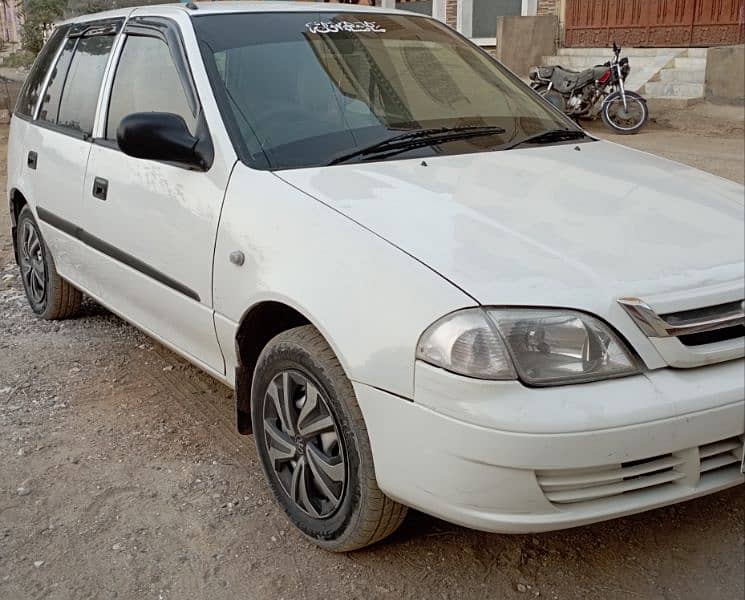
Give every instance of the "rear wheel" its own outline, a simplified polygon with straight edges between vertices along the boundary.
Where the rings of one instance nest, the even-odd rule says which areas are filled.
[[[553,89],[549,90],[547,85],[545,86],[539,86],[534,88],[536,92],[540,95],[556,108],[563,113],[566,113],[566,100],[561,94]]]
[[[280,334],[270,341],[259,357],[252,387],[251,408],[255,439],[262,466],[274,495],[293,524],[309,539],[325,549],[340,552],[354,550],[381,540],[395,531],[404,519],[407,509],[384,495],[377,485],[367,430],[351,384],[330,347],[314,326],[302,326]]]
[[[634,134],[641,130],[647,122],[649,115],[648,108],[645,100],[640,96],[632,92],[626,92],[626,106],[624,107],[623,98],[620,91],[617,91],[607,97],[604,102],[601,112],[603,123],[616,132],[625,135]]]
[[[30,306],[34,313],[45,319],[53,320],[69,318],[76,314],[82,302],[82,293],[62,278],[57,273],[51,253],[44,240],[30,208],[26,205],[19,213],[16,232],[16,241],[18,252],[18,264],[20,268],[24,289]]]

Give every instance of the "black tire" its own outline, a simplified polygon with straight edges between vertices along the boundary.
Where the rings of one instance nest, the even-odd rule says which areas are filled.
[[[372,454],[366,426],[350,382],[329,345],[312,325],[293,328],[274,337],[263,350],[258,360],[251,391],[251,410],[256,445],[263,469],[275,497],[291,521],[307,538],[324,549],[337,552],[347,552],[372,544],[392,534],[404,520],[408,509],[385,496],[377,485]],[[329,415],[334,422],[320,436],[303,438],[303,432],[315,428],[316,424],[327,423]],[[324,477],[319,486],[319,464],[327,465],[335,464],[335,479]],[[302,416],[307,403],[320,417]],[[321,448],[322,436],[330,438],[328,450]],[[318,462],[319,451],[324,453],[322,462]],[[295,440],[293,449],[289,449],[291,439]],[[276,409],[287,406],[283,414]],[[318,491],[326,488],[325,496]]]
[[[626,92],[627,102],[627,106],[634,108],[633,115],[630,111],[628,119],[619,119],[617,111],[622,100],[621,92],[617,91],[609,95],[604,101],[601,111],[601,116],[605,125],[613,131],[622,135],[630,135],[638,133],[647,123],[649,116],[649,111],[645,99],[641,96],[633,92]],[[622,103],[619,109],[623,109]]]
[[[17,220],[16,237],[18,264],[21,271],[21,277],[28,302],[33,312],[42,318],[50,320],[66,319],[74,316],[78,311],[82,302],[82,293],[65,280],[60,277],[56,270],[53,258],[29,207],[25,205],[20,212]]]

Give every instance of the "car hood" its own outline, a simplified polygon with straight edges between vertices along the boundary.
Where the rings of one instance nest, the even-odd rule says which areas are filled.
[[[442,275],[482,304],[572,306],[600,312],[619,296],[647,296],[741,280],[743,275],[743,186],[689,167],[604,141],[588,143],[536,147],[497,152],[324,167],[280,172],[281,178],[377,234]]]

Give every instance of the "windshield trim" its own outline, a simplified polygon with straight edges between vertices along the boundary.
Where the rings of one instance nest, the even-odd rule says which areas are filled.
[[[190,20],[206,19],[227,14],[234,15],[294,15],[303,14],[312,15],[335,14],[349,12],[355,15],[387,15],[402,16],[413,20],[422,19],[433,22],[439,27],[445,28],[449,34],[453,35],[476,51],[494,65],[502,75],[528,93],[534,94],[541,104],[566,124],[567,128],[576,130],[589,135],[572,119],[538,94],[517,75],[488,52],[458,31],[451,28],[435,17],[423,14],[415,14],[399,10],[361,10],[347,11],[344,5],[339,5],[339,9],[333,10],[328,9],[320,10],[301,9],[295,10],[233,11],[202,13],[189,13]],[[274,172],[308,167],[273,166],[262,144],[259,144],[261,148],[261,155],[251,154],[243,138],[230,105],[230,100],[223,87],[213,84],[219,77],[208,45],[199,37],[194,23],[192,23],[209,82],[230,140],[240,161],[250,169]],[[399,158],[387,158],[373,159],[368,162],[407,160],[412,157],[403,156]],[[484,149],[481,153],[491,151]]]

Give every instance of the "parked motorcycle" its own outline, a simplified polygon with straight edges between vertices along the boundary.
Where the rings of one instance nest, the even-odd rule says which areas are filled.
[[[531,68],[529,75],[532,88],[557,108],[572,118],[595,117],[600,114],[605,125],[621,134],[634,134],[641,130],[647,121],[649,114],[645,98],[625,89],[625,82],[631,70],[628,57],[620,58],[621,49],[614,42],[613,47],[614,57],[612,61],[579,72],[566,69],[560,66],[539,66]]]

